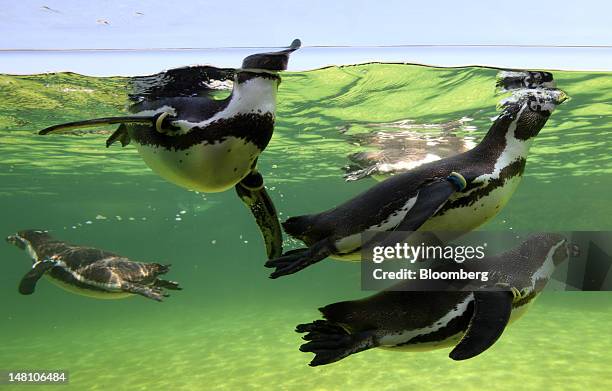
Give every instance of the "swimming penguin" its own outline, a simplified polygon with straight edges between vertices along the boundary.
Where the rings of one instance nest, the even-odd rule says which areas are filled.
[[[129,108],[135,115],[117,117],[101,118],[55,125],[40,131],[41,135],[69,132],[78,129],[109,124],[121,124],[106,142],[107,147],[118,141],[124,146],[132,142],[147,165],[163,178],[182,187],[201,192],[220,192],[234,187],[242,201],[249,207],[257,222],[264,237],[269,258],[278,257],[282,252],[282,233],[274,206],[264,187],[263,177],[256,169],[257,158],[271,139],[274,127],[277,89],[280,82],[279,71],[286,70],[290,54],[301,46],[301,42],[296,38],[288,49],[277,52],[250,55],[243,60],[242,68],[235,71],[232,94],[225,99],[217,100],[204,96],[189,96],[167,97],[139,102]]]
[[[476,128],[464,125],[472,119],[464,117],[458,120],[440,124],[417,124],[412,121],[403,120],[386,124],[376,124],[377,127],[390,127],[402,129],[398,132],[381,131],[374,133],[360,134],[353,136],[351,141],[376,149],[372,151],[354,153],[348,156],[352,164],[345,168],[346,173],[344,176],[347,181],[359,180],[370,176],[379,181],[389,176],[413,169],[423,164],[449,157],[472,149],[476,144],[472,136],[460,137],[454,133],[459,128],[474,130]],[[496,86],[500,93],[525,88],[555,88],[556,84],[551,73],[542,71],[507,71],[498,72]],[[441,130],[440,134],[433,135],[422,130]]]
[[[524,170],[528,153],[533,140],[544,126],[556,106],[566,100],[566,94],[559,89],[520,89],[501,103],[502,112],[494,121],[488,132],[478,145],[470,151],[420,166],[412,170],[389,178],[341,205],[321,213],[290,218],[283,223],[284,231],[303,242],[309,247],[290,251],[278,258],[267,262],[266,267],[277,268],[269,277],[274,278],[294,273],[328,257],[351,260],[360,260],[361,234],[367,231],[447,231],[449,236],[441,239],[450,240],[453,233],[469,232],[492,218],[504,207],[518,186]]]
[[[471,119],[466,117],[445,123],[418,124],[413,121],[404,120],[390,123],[376,124],[377,128],[396,128],[400,131],[381,130],[373,133],[362,133],[351,136],[350,143],[368,147],[368,151],[352,153],[348,157],[351,162],[345,169],[346,173],[343,177],[348,181],[353,181],[371,177],[379,181],[383,180],[390,176],[411,170],[421,165],[455,155],[469,150],[477,145],[473,136],[460,136],[456,134],[456,130],[476,130],[473,126],[466,125]]]
[[[477,356],[494,344],[501,335],[508,323],[519,318],[544,288],[551,276],[556,266],[568,258],[572,250],[563,236],[556,234],[538,234],[529,237],[517,247],[499,255],[486,258],[475,263],[485,264],[487,269],[491,271],[488,283],[493,284],[490,289],[466,290],[455,283],[455,291],[409,291],[412,281],[406,281],[400,290],[387,290],[360,300],[339,302],[320,309],[325,319],[296,326],[297,333],[308,333],[302,338],[308,342],[299,347],[301,351],[315,353],[311,366],[333,363],[355,353],[377,347],[399,351],[422,351],[454,347],[448,356],[454,360],[464,360]],[[467,261],[461,267],[468,267]]]
[[[26,295],[34,293],[37,282],[44,275],[61,287],[71,292],[95,298],[106,299],[124,298],[136,294],[158,301],[169,295],[163,289],[176,290],[182,290],[176,282],[158,278],[168,272],[170,265],[135,262],[125,257],[95,248],[79,246],[56,240],[45,230],[25,230],[7,237],[7,241],[26,251],[33,260],[33,267],[22,279],[19,285],[19,293]]]

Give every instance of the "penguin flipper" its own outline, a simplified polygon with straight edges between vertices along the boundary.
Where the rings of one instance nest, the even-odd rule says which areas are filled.
[[[273,259],[282,256],[282,231],[275,207],[270,197],[266,191],[262,175],[255,171],[253,171],[234,187],[239,197],[242,201],[250,210],[256,221],[265,242],[268,259]]]
[[[122,123],[112,135],[107,139],[106,144],[107,148],[117,141],[119,141],[122,147],[126,146],[131,142],[125,123]]]
[[[394,246],[398,242],[408,239],[400,234],[403,232],[410,232],[410,234],[418,229],[444,205],[455,192],[463,190],[467,185],[464,177],[458,173],[454,172],[444,179],[438,179],[420,188],[416,196],[416,200],[414,204],[401,222],[394,228],[393,232],[381,232],[373,236],[368,242],[363,244],[361,248],[368,248],[374,245],[379,246]],[[433,240],[440,241],[435,236],[427,235],[428,240]]]
[[[318,320],[307,324],[301,324],[296,327],[296,332],[301,333],[308,333],[302,337],[307,342],[300,346],[300,351],[305,352],[311,352],[316,355],[308,365],[313,366],[325,365],[336,362],[352,354],[357,353],[372,348],[376,346],[375,337],[374,333],[369,331],[354,333],[350,333],[340,326],[329,321],[323,320]]]
[[[55,262],[49,260],[45,260],[40,262],[35,263],[32,269],[27,273],[23,277],[20,282],[18,290],[23,295],[29,295],[34,293],[36,284],[40,278],[44,275],[44,273],[50,269],[55,266]]]
[[[474,311],[465,335],[450,353],[448,356],[454,360],[465,360],[476,356],[488,349],[496,342],[503,332],[510,318],[514,296],[511,291],[475,291],[474,296],[475,302]]]
[[[279,277],[295,273],[326,258],[337,250],[329,237],[318,242],[307,248],[292,250],[284,254],[280,257],[267,261],[265,267],[277,269],[270,274],[270,278],[275,279]]]
[[[71,122],[51,126],[41,130],[37,133],[40,135],[55,134],[70,132],[74,130],[92,127],[96,127],[101,125],[124,124],[126,123],[148,125],[156,125],[156,120],[160,117],[158,113],[154,116],[131,116],[107,117]]]
[[[444,205],[455,192],[463,190],[466,186],[465,178],[461,174],[453,172],[445,179],[432,182],[419,190],[415,203],[401,222],[396,226],[395,231],[415,231],[420,227]]]

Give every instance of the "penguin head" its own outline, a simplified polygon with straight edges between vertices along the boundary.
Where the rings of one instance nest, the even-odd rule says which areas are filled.
[[[567,94],[560,90],[556,89],[534,89],[531,94],[527,94],[526,98],[528,109],[533,112],[540,113],[549,116],[557,106],[564,102],[568,98]]]
[[[566,260],[570,255],[570,250],[566,237],[560,234],[552,233],[543,233],[533,235],[523,242],[519,249],[519,256],[515,259],[520,263],[515,265],[514,287],[529,293],[538,293],[542,291],[552,275],[556,267]]]
[[[295,39],[287,49],[277,52],[261,53],[250,55],[244,59],[241,68],[245,70],[257,70],[270,71],[274,72],[279,71],[286,70],[288,63],[290,54],[301,47],[301,42],[299,39]]]
[[[26,230],[20,231],[13,235],[8,236],[5,241],[15,245],[21,249],[26,249],[26,245],[35,246],[43,242],[48,241],[51,237],[47,230],[35,230]]]
[[[569,98],[566,93],[558,89],[550,89],[539,88],[535,89],[524,89],[515,91],[512,96],[499,103],[504,110],[504,114],[508,115],[516,120],[515,138],[522,140],[526,140],[537,135],[557,106]]]

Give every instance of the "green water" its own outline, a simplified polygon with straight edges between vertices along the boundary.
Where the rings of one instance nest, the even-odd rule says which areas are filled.
[[[161,304],[139,297],[107,302],[70,294],[43,280],[33,296],[19,296],[16,286],[30,266],[26,254],[13,246],[0,244],[0,255],[4,268],[0,274],[0,369],[67,369],[70,373],[70,390],[240,390],[244,389],[337,390],[401,389],[434,390],[527,389],[612,390],[611,293],[545,292],[525,317],[507,329],[501,339],[482,355],[464,362],[450,361],[445,350],[418,353],[369,350],[331,365],[314,368],[307,367],[312,355],[299,352],[300,336],[293,332],[295,325],[319,318],[317,308],[333,302],[361,297],[359,264],[326,260],[296,275],[269,281],[263,245],[252,217],[233,192],[203,195],[181,189],[160,179],[145,166],[133,147],[104,149],[105,135],[35,137],[34,131],[58,122],[120,114],[126,109],[126,78],[94,78],[71,74],[24,76],[0,75],[0,234],[7,235],[24,228],[46,228],[63,240],[100,247],[139,260],[173,263],[169,276],[185,287]],[[373,179],[344,183],[342,168],[357,147],[348,142],[351,133],[371,131],[369,124],[412,119],[421,123],[444,122],[470,116],[477,138],[486,132],[500,97],[494,94],[496,70],[481,68],[440,69],[406,65],[372,64],[285,74],[279,92],[276,131],[258,164],[282,218],[326,209],[375,184]],[[546,230],[612,230],[612,73],[554,72],[558,85],[572,98],[557,109],[534,143],[523,182],[506,208],[483,229]],[[299,245],[286,240],[286,248]]]

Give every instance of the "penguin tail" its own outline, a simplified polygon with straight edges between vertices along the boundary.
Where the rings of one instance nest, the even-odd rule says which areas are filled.
[[[311,219],[309,215],[304,215],[302,216],[292,217],[283,222],[282,225],[283,228],[286,233],[294,238],[301,239],[306,236],[307,232],[311,229],[312,225],[311,223]]]
[[[311,366],[316,366],[329,364],[340,360],[352,354],[375,347],[374,334],[370,332],[363,332],[352,334],[347,331],[342,327],[334,323],[327,320],[317,320],[311,323],[301,324],[296,327],[296,332],[301,333],[307,333],[302,338],[307,342],[300,346],[300,351],[313,353],[316,355],[309,364]]]
[[[354,308],[353,302],[344,301],[331,304],[324,307],[319,308],[319,310],[323,315],[326,320],[337,323],[344,323],[347,318],[351,317],[352,312],[353,312],[352,308]]]
[[[169,272],[171,265],[169,264],[160,264],[156,263],[151,265],[154,267],[155,273],[156,275],[160,275],[165,274],[168,272]]]

